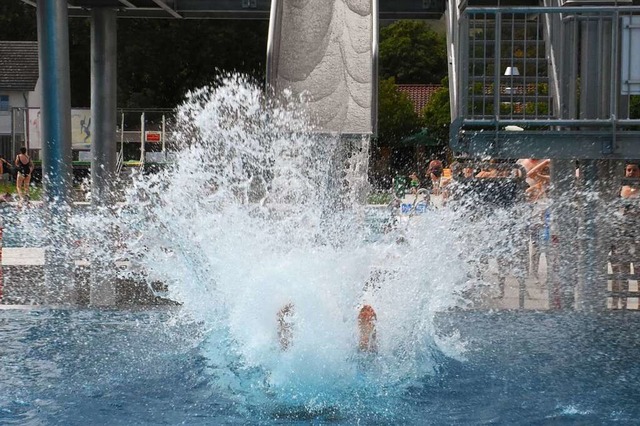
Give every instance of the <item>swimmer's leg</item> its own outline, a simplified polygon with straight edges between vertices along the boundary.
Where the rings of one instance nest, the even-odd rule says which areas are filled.
[[[291,303],[287,303],[278,311],[277,316],[278,337],[281,350],[286,351],[291,346],[293,337],[293,323],[294,305]]]

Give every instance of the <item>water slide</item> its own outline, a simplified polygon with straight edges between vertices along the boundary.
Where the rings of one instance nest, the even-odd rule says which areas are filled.
[[[295,96],[303,94],[308,95],[310,112],[320,132],[359,135],[375,133],[377,118],[377,63],[378,41],[378,0],[273,0],[271,6],[270,26],[267,53],[267,82],[278,95],[289,89]]]

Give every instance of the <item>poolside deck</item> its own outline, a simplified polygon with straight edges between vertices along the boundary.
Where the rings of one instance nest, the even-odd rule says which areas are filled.
[[[42,248],[2,248],[2,266],[44,266],[45,262],[45,250]],[[90,266],[89,262],[85,260],[75,260],[75,266]],[[124,261],[120,262],[115,262],[116,266],[121,266],[125,267],[129,265],[129,262]]]
[[[4,286],[2,291],[6,296],[1,303],[39,303],[40,297],[36,294],[43,291],[42,284],[44,278],[45,251],[41,248],[2,248],[2,262]],[[474,308],[479,309],[519,309],[519,290],[517,280],[511,276],[506,278],[504,297],[497,297],[496,288],[488,287],[482,290],[478,295]],[[545,310],[549,308],[548,293],[546,286],[546,265],[542,261],[539,273],[540,280],[531,278],[527,279],[524,309],[531,310]],[[82,287],[87,287],[90,262],[83,260],[75,260],[76,280],[80,282]],[[129,262],[116,262],[116,266],[125,268],[129,266]],[[491,267],[487,274],[488,281],[493,281]],[[129,282],[130,285],[139,286],[139,284]],[[86,288],[81,292],[87,292]]]
[[[549,287],[547,281],[547,264],[544,252],[540,257],[537,274],[533,274],[525,279],[524,307],[520,307],[520,290],[518,281],[513,275],[505,278],[504,295],[500,296],[498,289],[497,263],[491,261],[483,277],[490,285],[477,288],[475,293],[469,296],[473,309],[511,310],[515,309],[536,310],[549,310]],[[2,248],[2,281],[0,285],[4,297],[0,300],[0,304],[19,304],[40,303],[42,298],[38,293],[43,293],[45,254],[44,248],[9,248]],[[129,298],[134,303],[142,301],[145,305],[156,296],[143,294],[148,290],[143,282],[123,281],[120,285],[122,294],[130,294],[123,299]],[[75,260],[75,278],[80,287],[81,299],[87,298],[90,269],[90,262],[86,260]],[[627,297],[625,310],[640,310],[640,297]],[[639,290],[639,281],[629,280],[628,291],[636,294]],[[126,261],[114,262],[117,268],[128,268],[131,264]],[[620,309],[622,306],[613,306],[613,299],[609,297],[606,304],[609,309]],[[608,290],[612,291],[612,282],[608,281]]]
[[[43,248],[2,248],[2,277],[0,281],[0,305],[43,305],[50,306],[68,304],[68,301],[56,299],[56,295],[52,296],[50,290],[46,288],[44,276],[45,252]],[[166,305],[175,303],[156,295],[143,280],[115,278],[116,306],[123,306]],[[73,272],[73,287],[65,290],[70,292],[74,305],[85,306],[89,304],[89,291],[91,279],[91,264],[86,260],[76,260]],[[162,283],[153,283],[154,290],[159,291],[165,290]],[[115,267],[120,268],[125,268],[129,266],[129,262],[116,262]]]

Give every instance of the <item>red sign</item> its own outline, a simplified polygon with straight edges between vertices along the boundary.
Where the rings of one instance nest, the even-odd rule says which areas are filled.
[[[148,142],[160,142],[162,138],[161,137],[161,132],[153,131],[146,131],[145,134],[145,141]]]

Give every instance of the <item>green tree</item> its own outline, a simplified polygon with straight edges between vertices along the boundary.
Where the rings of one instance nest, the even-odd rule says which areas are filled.
[[[451,116],[448,78],[445,77],[441,82],[442,86],[432,94],[428,102],[422,111],[422,115],[424,118],[424,125],[428,130],[429,135],[435,138],[444,146],[449,143],[449,132]]]
[[[9,41],[33,41],[37,40],[37,32],[36,11],[35,7],[26,4],[18,0],[0,1],[0,40]]]
[[[171,108],[180,103],[187,91],[213,82],[217,74],[223,71],[235,71],[251,75],[258,80],[263,80],[268,25],[267,21],[136,19],[118,19],[117,37],[118,41],[118,106],[134,108]],[[71,106],[76,107],[88,107],[90,103],[91,60],[90,55],[90,20],[86,18],[69,18],[69,43],[71,90]],[[0,40],[37,40],[36,8],[17,0],[0,0]]]
[[[401,20],[381,29],[379,50],[380,56],[380,79],[386,79],[393,76],[398,83],[439,83],[448,73],[447,63],[446,41],[444,36],[432,30],[430,26],[422,21]]]
[[[370,178],[372,184],[379,188],[388,188],[391,183],[391,176],[397,173],[404,173],[409,169],[413,169],[415,151],[415,147],[402,144],[403,139],[418,132],[421,127],[421,119],[415,111],[413,103],[406,93],[400,92],[396,89],[395,78],[380,80],[379,87],[378,128],[378,136],[372,143],[371,149]]]
[[[221,71],[235,71],[251,75],[257,79],[264,79],[264,66],[268,26],[266,22],[260,21],[180,20],[156,20],[150,19],[128,20],[119,20],[118,31],[118,104],[124,107],[173,107],[181,102],[187,91],[212,83]]]
[[[378,136],[377,140],[378,144],[387,145],[392,145],[396,144],[406,137],[416,132],[420,129],[420,119],[414,110],[414,106],[407,94],[400,92],[396,89],[395,79],[392,77],[380,81],[379,88],[378,131]]]
[[[636,119],[640,118],[640,96],[636,95],[631,95],[630,98],[630,105],[629,118]]]

